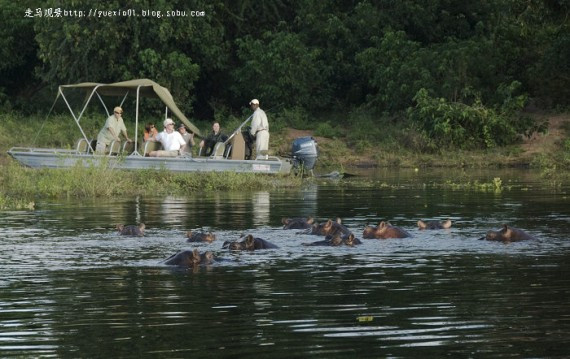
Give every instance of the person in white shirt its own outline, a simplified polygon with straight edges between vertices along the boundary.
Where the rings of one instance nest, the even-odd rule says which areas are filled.
[[[264,111],[260,108],[259,100],[253,98],[249,103],[252,110],[254,111],[251,126],[250,134],[255,138],[256,146],[256,159],[268,159],[269,130],[268,120],[266,115]]]
[[[163,122],[164,127],[164,131],[161,132],[154,136],[148,139],[149,141],[156,142],[161,142],[163,149],[164,150],[152,151],[149,154],[150,157],[175,157],[179,155],[183,154],[186,146],[186,142],[182,136],[179,132],[174,130],[175,123],[172,119],[168,118]]]

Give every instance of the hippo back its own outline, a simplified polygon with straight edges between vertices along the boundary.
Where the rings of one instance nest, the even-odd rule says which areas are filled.
[[[133,225],[126,225],[126,226],[121,224],[117,225],[117,228],[120,235],[131,236],[144,236],[144,231],[145,227],[144,223],[142,223],[137,226]]]
[[[206,242],[210,243],[214,241],[216,239],[215,235],[210,232],[204,233],[206,232],[194,232],[191,231],[187,232],[187,238],[188,236],[187,242]]]
[[[391,225],[389,222],[382,221],[377,227],[369,226],[366,227],[363,233],[363,238],[375,238],[379,239],[400,238],[406,238],[411,236],[408,232],[399,227]]]
[[[514,227],[509,227],[508,225],[504,224],[502,229],[495,231],[492,230],[488,231],[484,239],[491,241],[514,242],[518,241],[531,240],[535,240],[536,238],[522,230]]]
[[[297,218],[282,218],[283,228],[284,229],[307,229],[311,228],[315,220],[311,217],[305,218],[295,217]]]

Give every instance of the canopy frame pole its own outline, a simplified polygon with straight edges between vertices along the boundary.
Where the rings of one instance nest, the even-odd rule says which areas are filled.
[[[107,107],[104,101],[101,97],[98,92],[96,94],[98,97],[101,103],[104,108],[108,118],[110,115]]]
[[[135,139],[135,148],[133,154],[138,154],[138,127],[139,111],[139,107],[140,91],[141,85],[139,85],[138,87],[137,85],[136,100],[135,123],[135,131],[134,135]]]
[[[166,106],[165,109],[165,121],[168,117],[168,106]]]
[[[127,97],[129,93],[128,89],[127,92],[126,92],[124,97],[123,98],[123,99],[120,104],[120,107],[123,107],[123,104]],[[138,90],[140,87],[140,85],[137,89],[137,99],[138,97]]]
[[[57,95],[48,113],[45,117],[41,127],[39,131],[37,131],[33,141],[32,140],[32,145],[35,146],[35,144],[38,138],[46,123],[47,119],[53,110],[57,102],[59,95]]]
[[[67,106],[79,129],[83,136],[83,137],[87,142],[89,147],[93,154],[95,152],[91,145],[91,144],[81,126],[79,122],[85,111],[91,99],[96,92],[97,88],[101,85],[96,85],[93,89],[83,108],[78,117],[75,114],[63,92],[61,86],[58,89],[58,90]]]

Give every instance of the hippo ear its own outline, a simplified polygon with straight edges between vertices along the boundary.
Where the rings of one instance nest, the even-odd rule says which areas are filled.
[[[145,230],[145,224],[144,223],[140,223],[139,225],[139,229],[143,230],[144,228]]]
[[[186,234],[186,235],[189,239],[192,235],[192,231],[187,231]]]
[[[427,225],[426,224],[424,221],[420,220],[418,220],[417,225],[419,229],[425,229]]]
[[[329,219],[329,221],[328,219],[324,227],[326,228],[330,228],[333,224],[332,220]]]
[[[452,221],[448,219],[448,220],[443,223],[442,225],[444,229],[449,229],[452,225]]]
[[[314,222],[314,218],[311,216],[310,215],[307,219],[307,223],[309,224],[313,224]]]
[[[348,240],[353,241],[355,237],[353,233],[350,233],[348,237]]]
[[[253,235],[249,234],[248,234],[245,240],[246,244],[252,244],[254,243],[254,239]]]
[[[387,226],[387,223],[385,221],[381,221],[379,225],[377,226],[381,229]]]
[[[337,216],[336,221],[338,224],[342,224],[342,221],[340,217],[338,217]]]
[[[284,217],[282,217],[282,223],[283,225],[287,225],[289,223],[289,219]]]
[[[117,224],[116,227],[117,230],[122,231],[124,229],[124,225],[122,224]]]

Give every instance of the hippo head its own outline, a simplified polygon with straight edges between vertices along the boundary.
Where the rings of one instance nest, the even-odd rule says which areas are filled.
[[[355,238],[354,234],[350,233],[343,241],[345,245],[350,246],[354,246],[355,244]]]
[[[214,259],[214,256],[212,252],[210,251],[206,251],[206,252],[200,255],[200,264],[209,264],[213,263]]]
[[[254,250],[255,248],[255,238],[250,234],[248,234],[243,242],[246,250]]]
[[[214,234],[210,232],[203,234],[203,240],[207,242],[213,242],[216,238]]]
[[[371,226],[367,225],[369,226],[366,226],[363,232],[363,238],[375,238],[376,227]]]
[[[390,225],[390,223],[385,221],[381,221],[378,226],[377,228],[377,232],[381,233],[386,231],[387,229]]]
[[[444,222],[436,221],[429,221],[425,222],[421,220],[417,221],[418,229],[422,230],[425,229],[448,229],[452,226],[452,222],[448,218],[448,220]]]
[[[511,231],[509,227],[505,224],[504,224],[502,229],[495,231],[491,230],[486,233],[486,237],[485,238],[486,240],[495,241],[510,241]]]
[[[322,225],[321,230],[322,234],[327,235],[331,233],[333,228],[333,221],[329,219],[326,223]]]

